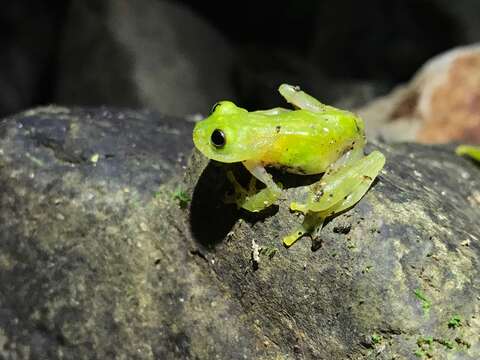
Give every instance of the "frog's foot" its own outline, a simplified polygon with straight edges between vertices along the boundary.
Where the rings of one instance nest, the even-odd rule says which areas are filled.
[[[265,188],[254,194],[246,197],[241,207],[249,211],[253,212],[257,212],[262,210],[274,204],[281,194],[281,191],[279,192],[274,189],[269,188]]]
[[[252,212],[258,212],[274,204],[281,194],[281,188],[278,186],[274,188],[268,187],[257,192],[256,185],[256,179],[252,177],[249,184],[248,189],[246,189],[241,185],[240,185],[231,171],[227,171],[227,177],[234,187],[234,195],[228,195],[224,198],[226,203],[236,203],[239,208],[243,208]]]
[[[309,232],[302,226],[299,227],[289,235],[283,238],[283,242],[284,246],[289,247],[292,245],[305,234]]]
[[[306,213],[303,223],[290,234],[283,238],[283,244],[287,247],[289,247],[295,243],[295,242],[306,234],[311,234],[312,238],[316,238],[319,234],[324,222],[324,218],[320,214],[314,213]]]

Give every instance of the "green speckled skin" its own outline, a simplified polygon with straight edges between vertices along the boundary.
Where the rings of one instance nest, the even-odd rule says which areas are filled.
[[[362,154],[365,143],[364,123],[361,118],[350,112],[325,105],[296,87],[284,84],[280,86],[279,92],[298,109],[291,110],[276,108],[269,110],[249,112],[229,101],[223,101],[216,104],[210,116],[196,125],[193,134],[194,145],[208,158],[227,163],[242,162],[252,175],[267,186],[258,193],[252,185],[249,190],[243,189],[235,180],[232,173],[228,175],[236,190],[238,206],[250,211],[260,211],[274,203],[280,196],[282,192],[265,170],[266,166],[278,167],[288,172],[299,174],[316,174],[325,172],[324,177],[310,188],[306,203],[291,203],[292,210],[303,212],[306,216],[302,226],[284,239],[285,245],[289,246],[305,233],[313,233],[320,229],[325,218],[353,206],[363,196],[378,173],[383,167],[385,159],[381,153],[373,152],[367,158]]]

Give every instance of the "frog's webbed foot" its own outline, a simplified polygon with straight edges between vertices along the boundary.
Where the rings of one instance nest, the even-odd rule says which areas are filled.
[[[283,244],[287,247],[289,247],[306,234],[310,234],[314,238],[318,237],[320,231],[323,225],[325,218],[321,213],[308,212],[305,216],[303,223],[299,226],[287,236],[283,238]]]
[[[315,236],[317,236],[323,224],[324,220],[328,217],[341,212],[351,207],[357,203],[368,190],[374,180],[383,167],[385,162],[385,158],[383,154],[377,151],[373,151],[369,155],[358,160],[354,156],[350,162],[341,159],[330,167],[320,181],[312,185],[309,190],[308,198],[305,204],[296,203],[292,203],[290,207],[292,210],[303,212],[305,216],[303,223],[300,228],[288,236],[284,238],[284,245],[289,246],[305,233],[309,233]]]
[[[241,184],[240,185],[231,171],[227,171],[227,177],[234,187],[234,194],[225,196],[225,203],[233,203],[237,204],[237,207],[245,209],[252,212],[258,212],[272,205],[281,195],[281,189],[277,185],[275,188],[269,187],[263,189],[258,192],[256,188],[256,178],[252,177],[246,190]]]

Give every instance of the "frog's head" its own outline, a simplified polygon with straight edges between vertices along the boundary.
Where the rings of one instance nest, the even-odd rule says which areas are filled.
[[[238,107],[233,103],[229,101],[222,101],[215,104],[209,117],[204,120],[197,123],[193,132],[193,140],[196,147],[201,152],[207,157],[214,160],[226,163],[238,162],[253,158],[254,146],[252,148],[252,135],[251,130],[248,124],[249,113],[245,109]]]

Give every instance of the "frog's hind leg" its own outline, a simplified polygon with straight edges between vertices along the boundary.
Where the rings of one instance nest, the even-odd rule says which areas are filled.
[[[358,174],[360,181],[351,193],[344,198],[341,203],[337,205],[334,211],[329,215],[333,215],[339,213],[355,205],[363,196],[368,190],[376,177],[383,167],[385,160],[384,156],[379,152],[374,152],[370,159],[372,164],[369,168],[362,172]]]
[[[326,212],[330,215],[344,210],[350,206],[353,206],[366,192],[384,165],[385,161],[384,155],[378,151],[373,151],[372,153],[358,160],[353,160],[339,166],[333,164],[327,171],[320,181],[311,186],[306,204],[302,204],[292,203],[290,208],[304,212],[305,209],[309,211],[320,212]]]
[[[301,91],[299,87],[286,84],[282,84],[278,89],[280,93],[285,99],[289,103],[293,105],[298,108],[321,113],[333,108],[322,103],[310,95],[302,91]]]
[[[368,190],[374,180],[383,167],[385,162],[385,157],[379,151],[374,151],[367,156],[358,160],[354,155],[349,161],[341,160],[338,164],[334,164],[329,168],[324,176],[321,180],[310,187],[310,192],[306,203],[292,203],[290,207],[292,210],[304,212],[305,216],[304,221],[300,228],[284,239],[284,245],[289,246],[306,233],[310,233],[313,237],[317,236],[323,225],[324,220],[328,217],[341,212],[351,207],[357,203]],[[300,235],[295,237],[296,232]]]

